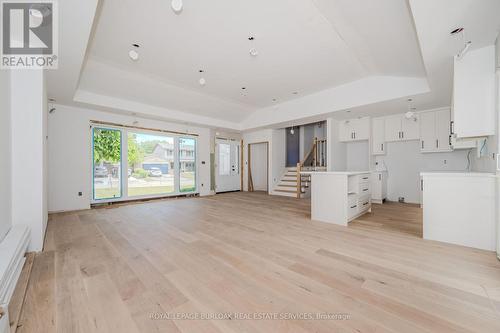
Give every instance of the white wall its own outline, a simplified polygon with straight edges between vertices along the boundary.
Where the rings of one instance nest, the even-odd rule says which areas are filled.
[[[326,123],[327,151],[327,167],[328,171],[345,171],[347,168],[347,147],[345,143],[339,142],[339,138],[338,134],[339,128],[339,121],[332,118],[328,118]]]
[[[17,70],[11,72],[11,104],[12,112],[11,116],[12,136],[12,219],[14,225],[18,224],[29,225],[31,234],[30,251],[38,251],[42,250],[47,220],[47,205],[45,154],[47,150],[46,145],[46,119],[47,115],[45,81],[44,72],[40,70]]]
[[[369,147],[369,143],[366,139],[366,141],[361,141],[345,143],[344,144],[346,147],[346,170],[338,170],[341,171],[365,171],[370,170],[369,163],[369,153],[370,155]]]
[[[251,159],[250,164],[251,162],[252,178],[253,186],[255,191],[268,191],[268,144],[264,143],[250,145]]]
[[[286,134],[285,129],[276,129],[272,131],[272,143],[270,153],[270,169],[271,171],[269,185],[271,193],[279,182],[284,172],[286,164]]]
[[[0,155],[1,157],[0,162],[0,243],[12,225],[11,204],[11,123],[10,116],[11,112],[10,103],[10,71],[6,70],[0,70]]]
[[[273,190],[281,178],[282,174],[284,173],[286,161],[286,137],[284,129],[265,129],[257,131],[249,132],[243,134],[244,147],[243,151],[244,155],[244,181],[243,183],[244,191],[248,191],[248,144],[252,143],[269,142],[269,170],[268,174],[269,180],[269,193],[273,194]]]
[[[198,134],[198,183],[200,195],[210,195],[210,129],[202,128],[153,120],[145,119],[82,108],[78,108],[61,105],[54,105],[56,111],[49,115],[48,129],[49,137],[49,211],[54,212],[86,209],[90,208],[92,181],[90,120],[110,122],[127,125],[132,125],[135,120],[139,121],[138,126],[142,127]],[[78,192],[83,192],[83,196],[78,196]]]
[[[427,171],[465,171],[467,166],[467,156],[468,150],[459,150],[451,152],[437,153],[420,153],[419,141],[408,141],[404,142],[391,142],[387,143],[387,154],[382,156],[376,156],[373,162],[385,163],[388,171],[388,201],[397,201],[399,197],[405,197],[405,202],[416,203],[420,203],[420,173]],[[475,154],[472,151],[471,157]],[[373,165],[372,169],[376,169]]]

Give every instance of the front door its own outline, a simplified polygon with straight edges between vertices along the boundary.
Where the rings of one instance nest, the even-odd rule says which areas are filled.
[[[216,166],[215,170],[216,174],[216,193],[232,191],[239,191],[241,182],[240,173],[240,169],[241,147],[240,142],[232,140],[220,139],[216,139],[216,160],[215,164]]]

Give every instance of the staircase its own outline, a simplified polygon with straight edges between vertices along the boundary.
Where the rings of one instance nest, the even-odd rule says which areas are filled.
[[[297,163],[297,167],[289,167],[285,169],[285,171],[278,184],[273,190],[273,194],[277,195],[301,198],[307,197],[310,193],[309,189],[310,185],[310,176],[301,174],[302,171],[326,171],[326,140],[319,140],[315,138],[312,148],[306,156],[301,162]]]
[[[285,169],[285,171],[278,184],[274,189],[274,194],[277,195],[293,197],[305,197],[310,184],[310,176],[301,175],[301,182],[300,180],[301,187],[299,192],[297,182],[298,181],[297,168],[295,167],[290,167]]]

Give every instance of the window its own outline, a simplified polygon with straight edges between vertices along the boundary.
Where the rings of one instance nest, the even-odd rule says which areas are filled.
[[[191,138],[179,138],[179,148],[180,176],[180,192],[191,192],[196,190],[196,174],[195,161],[196,141]]]
[[[230,145],[231,144],[219,143],[219,161],[218,165],[219,171],[219,175],[223,176],[230,175],[231,162]]]
[[[181,137],[174,135],[166,135],[160,132],[131,130],[124,128],[105,128],[92,126],[92,147],[93,201],[113,201],[134,198],[152,197],[192,192],[197,191],[196,137]]]
[[[102,128],[92,128],[92,135],[93,175],[93,200],[115,199],[122,197],[121,174],[122,140],[121,130]]]
[[[172,152],[174,148],[174,138],[165,136],[147,134],[132,132],[128,132],[128,143],[127,147],[128,153],[128,197],[153,195],[173,193],[175,190],[174,184],[175,180],[175,173],[173,167],[174,158]]]

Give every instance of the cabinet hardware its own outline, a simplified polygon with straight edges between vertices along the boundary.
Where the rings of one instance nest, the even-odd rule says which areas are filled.
[[[421,191],[423,191],[423,179],[420,180],[421,186]]]
[[[421,144],[421,148],[424,149],[424,142],[422,139]]]
[[[439,146],[439,141],[440,140],[436,139],[436,148],[440,147]]]
[[[364,204],[363,202],[363,206],[367,205],[368,203],[369,202],[365,202]]]
[[[361,179],[367,180],[368,178],[369,177],[364,177]]]
[[[356,205],[350,207],[352,210],[352,208],[356,208],[358,206]]]
[[[364,189],[362,190],[364,191],[368,191],[368,188]]]
[[[384,151],[384,145],[382,142],[381,147],[381,151]]]
[[[453,145],[452,144],[451,141],[451,137],[453,136],[449,135],[449,146]]]
[[[399,130],[398,134],[398,138],[401,139],[401,133]]]
[[[404,138],[404,131],[402,131],[401,133],[403,140]]]
[[[454,121],[450,121],[450,134],[454,134]]]
[[[378,177],[379,177],[379,181],[381,181],[381,174],[379,174]]]

